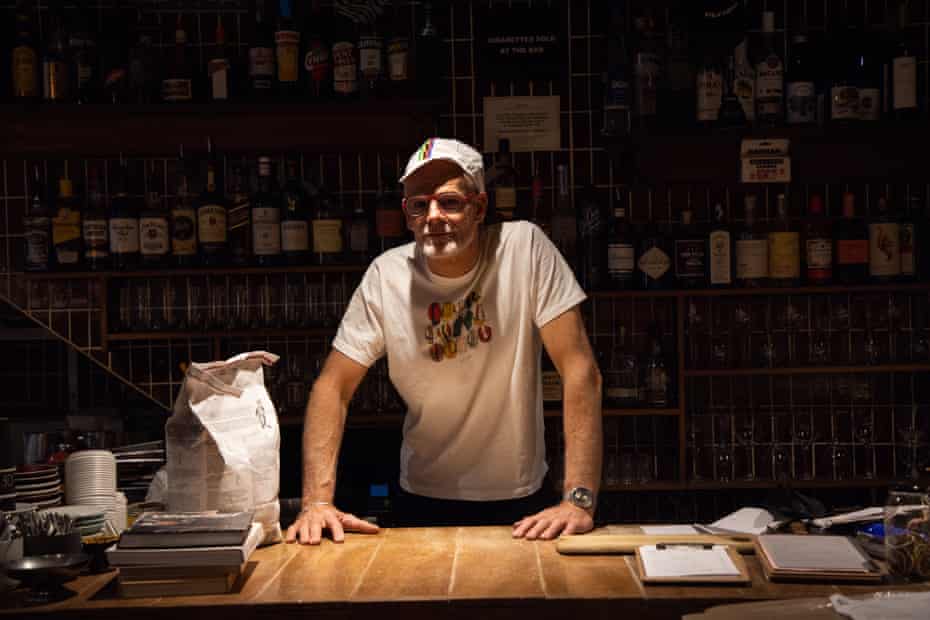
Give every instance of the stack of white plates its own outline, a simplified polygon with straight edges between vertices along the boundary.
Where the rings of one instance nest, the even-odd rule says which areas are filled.
[[[40,508],[60,505],[62,492],[61,482],[57,465],[25,465],[19,467],[15,474],[16,496],[17,502],[31,504]]]
[[[97,506],[87,505],[67,505],[46,509],[43,511],[63,515],[71,518],[75,527],[82,536],[90,536],[98,533],[103,529],[106,517],[104,509]]]
[[[72,453],[65,462],[65,484],[66,504],[71,505],[93,506],[103,510],[106,519],[115,525],[118,521],[116,498],[116,465],[114,455],[109,450],[86,450]]]

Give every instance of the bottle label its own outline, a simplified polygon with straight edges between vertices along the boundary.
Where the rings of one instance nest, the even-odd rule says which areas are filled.
[[[631,243],[609,243],[607,249],[607,267],[609,276],[614,279],[621,280],[627,280],[631,278],[634,270],[635,251]]]
[[[724,230],[717,230],[712,232],[709,237],[710,261],[710,283],[713,285],[723,285],[732,283],[731,254],[731,238],[730,233]]]
[[[880,120],[881,112],[881,97],[879,88],[858,88],[858,118],[861,120],[875,121]]]
[[[677,278],[684,280],[690,280],[703,278],[705,274],[706,258],[706,250],[704,241],[701,239],[675,240],[675,274]]]
[[[14,87],[14,95],[18,97],[37,97],[39,94],[39,87],[37,76],[38,58],[34,49],[25,45],[14,48],[12,52],[12,72]]]
[[[281,253],[281,243],[280,210],[276,208],[252,208],[253,241],[253,252],[257,255],[277,255]]]
[[[179,256],[188,256],[195,255],[197,251],[197,239],[195,217],[193,209],[185,208],[172,210],[171,218],[172,228],[171,245],[173,254]]]
[[[356,219],[351,225],[349,233],[349,246],[351,251],[357,253],[364,253],[368,251],[369,245],[369,228],[367,219]]]
[[[653,246],[641,255],[638,264],[639,269],[649,277],[655,280],[662,278],[668,271],[671,266],[671,261],[668,255],[664,251],[657,247]]]
[[[383,73],[382,53],[383,51],[383,42],[380,37],[372,35],[366,35],[359,38],[359,64],[361,73],[369,80],[379,78]]]
[[[36,269],[47,269],[49,261],[49,245],[50,239],[49,228],[50,222],[49,218],[41,217],[39,218],[27,218],[25,222],[25,260],[27,268]]]
[[[135,218],[122,218],[114,217],[109,220],[109,225],[110,247],[111,254],[129,254],[139,252],[139,220]]]
[[[562,400],[562,386],[561,377],[557,370],[544,370],[541,374],[543,402],[556,402]]]
[[[636,55],[634,68],[636,80],[637,96],[637,111],[640,116],[652,116],[656,115],[657,97],[657,85],[659,70],[659,62],[658,57],[655,53],[641,52]]]
[[[224,100],[228,99],[228,86],[229,64],[228,60],[224,58],[212,59],[208,62],[208,75],[210,79],[211,89],[211,97],[215,100]]]
[[[258,89],[270,89],[272,85],[272,77],[274,74],[274,51],[270,48],[262,48],[254,47],[249,50],[249,75],[252,80],[253,86]]]
[[[835,86],[831,88],[831,119],[836,120],[843,120],[858,119],[859,115],[859,90],[853,86]]]
[[[497,186],[494,191],[495,203],[495,209],[502,220],[508,221],[513,220],[514,214],[516,207],[516,188],[512,186]]]
[[[745,39],[736,46],[734,53],[735,58],[734,77],[732,91],[742,106],[747,120],[754,120],[755,116],[755,72],[747,57],[747,43]]]
[[[787,83],[787,123],[811,123],[816,121],[816,91],[814,83],[810,81],[796,81]]]
[[[831,276],[833,257],[831,240],[827,238],[811,238],[806,240],[806,255],[807,275],[809,279],[817,281],[822,280],[826,280]]]
[[[95,219],[85,218],[82,222],[85,257],[89,259],[102,259],[109,256],[109,247],[108,224],[107,219]]]
[[[408,65],[409,61],[409,40],[405,37],[399,37],[390,39],[387,49],[389,76],[392,81],[403,81],[408,79],[409,71]]]
[[[837,265],[863,265],[869,263],[869,241],[866,239],[856,239],[854,240],[838,240],[837,245]]]
[[[895,110],[914,108],[917,107],[916,85],[917,83],[917,62],[916,57],[911,56],[893,58],[893,106]]]
[[[798,232],[771,232],[769,236],[769,277],[776,279],[791,279],[800,277],[800,240]]]
[[[342,41],[333,44],[332,50],[333,60],[334,82],[334,88],[337,93],[344,94],[348,94],[355,93],[358,88],[357,76],[358,70],[355,46],[352,42]]]
[[[296,31],[282,30],[275,33],[277,68],[277,76],[279,82],[292,84],[297,82],[299,74],[299,66],[298,61],[299,53],[300,33]]]
[[[343,250],[342,227],[342,221],[338,219],[317,219],[313,221],[313,251],[316,253],[338,253]]]
[[[914,248],[914,227],[913,223],[908,222],[900,224],[900,253],[901,275],[913,276],[916,270]]]
[[[192,98],[192,84],[190,79],[166,79],[162,81],[161,93],[163,101],[173,102],[190,101]]]
[[[697,120],[708,122],[717,120],[722,100],[723,82],[721,73],[716,70],[703,70],[698,73],[697,80]]]
[[[140,217],[139,223],[140,237],[140,251],[143,256],[164,256],[169,253],[170,243],[169,224],[167,218],[163,217]]]
[[[756,92],[757,103],[760,114],[771,115],[780,113],[783,93],[783,83],[784,73],[782,61],[777,55],[772,54],[757,65]]]
[[[747,240],[737,240],[736,244],[737,258],[737,278],[743,280],[748,280],[764,278],[768,277],[768,242],[764,239],[749,239]]]
[[[386,238],[392,238],[401,237],[404,233],[405,218],[403,213],[400,209],[388,208],[378,208],[376,211],[376,232],[379,237]]]
[[[308,222],[301,220],[283,220],[281,223],[281,244],[283,252],[305,252],[309,250],[309,231]]]
[[[60,264],[75,264],[80,257],[79,247],[82,234],[80,211],[69,209],[60,209],[52,222],[52,240],[55,247],[56,259]]]
[[[215,243],[222,244],[227,242],[227,217],[226,210],[223,206],[209,204],[200,207],[197,212],[198,218],[198,236],[202,244]]]
[[[869,225],[869,254],[870,276],[896,276],[901,274],[900,251],[900,225],[895,222],[874,222]]]
[[[321,83],[328,78],[332,65],[329,49],[323,42],[317,39],[312,41],[308,47],[304,57],[304,69],[314,83]]]
[[[68,95],[68,67],[64,61],[47,60],[43,62],[43,96],[45,100],[56,101],[65,99]]]

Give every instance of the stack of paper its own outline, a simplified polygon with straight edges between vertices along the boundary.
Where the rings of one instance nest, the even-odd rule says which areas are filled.
[[[760,561],[768,577],[773,580],[805,580],[854,581],[881,581],[881,571],[855,544],[851,539],[841,536],[816,536],[768,535],[757,538],[757,544]]]

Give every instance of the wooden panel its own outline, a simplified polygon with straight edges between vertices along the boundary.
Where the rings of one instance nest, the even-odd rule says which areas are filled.
[[[456,537],[456,549],[454,567],[449,595],[456,599],[483,598],[538,598],[546,595],[537,555],[541,547],[552,547],[552,541],[531,541],[513,538],[511,529],[499,527],[482,527],[478,528],[460,528]]]
[[[632,577],[630,568],[621,556],[600,556],[570,557],[559,554],[554,543],[538,544],[537,550],[544,580],[547,598],[638,598],[641,594],[641,589]]]
[[[379,548],[352,600],[391,600],[448,598],[456,546],[457,528],[411,528],[407,529],[386,529],[378,536],[384,536]]]

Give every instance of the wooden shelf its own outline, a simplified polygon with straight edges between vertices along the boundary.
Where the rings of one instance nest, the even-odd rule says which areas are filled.
[[[930,291],[930,282],[901,282],[885,284],[840,285],[839,284],[818,286],[749,288],[691,289],[642,290],[596,291],[587,293],[593,298],[676,298],[738,296],[770,296],[836,294]]]
[[[605,492],[695,491],[771,489],[780,488],[821,489],[885,488],[893,484],[897,481],[886,479],[850,479],[846,480],[795,480],[787,481],[763,480],[734,480],[726,482],[714,481],[655,481],[643,484],[635,483],[631,485],[605,485],[600,490]]]
[[[86,157],[129,155],[175,155],[183,142],[188,150],[205,149],[206,136],[211,136],[218,149],[224,152],[240,151],[277,153],[286,150],[324,152],[350,152],[388,150],[410,152],[427,137],[434,134],[434,116],[441,102],[425,100],[398,100],[342,103],[262,103],[123,105],[0,104],[0,154],[23,157],[76,155]]]
[[[336,328],[256,328],[254,329],[217,330],[180,331],[124,332],[111,333],[107,335],[107,341],[112,342],[119,342],[163,340],[188,340],[222,338],[241,338],[252,339],[282,337],[322,337],[333,336],[336,332]]]
[[[912,363],[908,364],[889,364],[870,366],[865,365],[847,366],[819,366],[784,368],[744,368],[722,369],[699,369],[685,370],[683,374],[687,377],[749,376],[785,375],[834,374],[861,374],[923,372],[930,371],[930,363]]]
[[[110,279],[155,278],[209,276],[227,276],[287,274],[361,273],[367,268],[368,264],[347,264],[343,265],[310,265],[259,267],[255,266],[241,267],[211,267],[174,269],[170,268],[126,271],[87,271],[65,272],[19,272],[24,278],[32,280],[64,280],[105,278]]]

